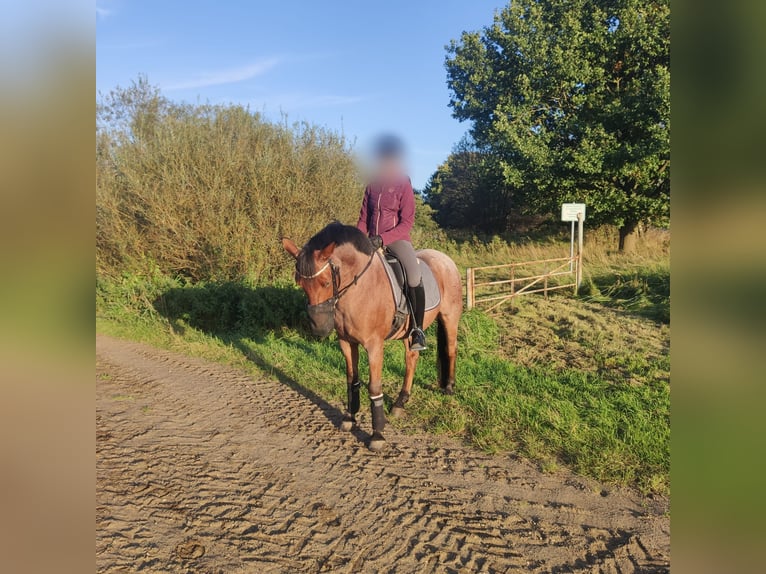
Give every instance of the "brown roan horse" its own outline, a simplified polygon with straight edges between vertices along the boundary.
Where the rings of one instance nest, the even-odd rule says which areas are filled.
[[[356,228],[335,222],[320,231],[300,250],[291,239],[282,238],[283,247],[296,259],[296,281],[307,293],[309,317],[314,334],[326,337],[335,327],[345,360],[348,395],[347,410],[340,425],[342,430],[351,430],[355,426],[360,404],[358,361],[360,344],[367,351],[369,366],[369,395],[371,403],[373,433],[368,445],[371,450],[381,450],[385,444],[383,433],[386,422],[383,404],[382,373],[385,338],[404,340],[406,366],[403,386],[391,410],[391,416],[400,417],[410,396],[419,352],[409,349],[409,321],[389,337],[395,313],[395,305],[385,269],[366,235]],[[437,307],[425,313],[424,330],[436,319],[439,385],[443,392],[450,394],[454,392],[458,325],[462,311],[462,290],[459,272],[454,262],[443,253],[433,250],[418,251],[420,261],[430,267],[440,289],[441,301]]]

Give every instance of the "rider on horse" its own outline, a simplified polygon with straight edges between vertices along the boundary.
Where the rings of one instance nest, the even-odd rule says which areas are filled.
[[[396,136],[382,136],[377,142],[375,148],[375,156],[378,163],[378,173],[366,188],[357,227],[369,236],[373,246],[377,249],[384,246],[396,256],[403,265],[407,278],[407,294],[413,314],[413,326],[410,332],[410,348],[415,351],[421,351],[426,349],[425,335],[422,329],[425,306],[425,293],[418,260],[411,243],[410,232],[414,222],[415,206],[413,189],[409,178],[403,171],[401,163],[403,152],[403,143]]]

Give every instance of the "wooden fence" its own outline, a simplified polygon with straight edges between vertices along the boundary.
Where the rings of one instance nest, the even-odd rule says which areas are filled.
[[[582,248],[576,254],[566,257],[479,267],[468,268],[466,273],[467,285],[467,307],[470,309],[478,305],[492,303],[486,310],[492,310],[520,295],[543,292],[547,298],[549,291],[572,287],[576,293],[582,277]],[[477,274],[481,277],[477,283]]]

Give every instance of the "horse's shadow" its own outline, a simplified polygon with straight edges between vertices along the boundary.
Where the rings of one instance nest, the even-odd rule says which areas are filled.
[[[246,345],[239,336],[228,341],[249,360],[273,376],[280,382],[293,390],[313,403],[334,427],[340,428],[344,413],[339,409],[308,388],[302,385],[268,360],[263,354]],[[351,433],[359,442],[365,442],[370,435],[362,431],[358,426],[354,426]],[[312,351],[307,345],[296,345],[304,348],[307,353]],[[288,345],[293,346],[295,342],[288,342]],[[257,342],[263,342],[257,338],[253,338]]]
[[[293,378],[277,365],[271,357],[247,344],[246,339],[259,344],[265,343],[270,332],[286,326],[296,329],[304,336],[309,336],[308,323],[305,311],[305,299],[303,293],[287,286],[270,286],[251,288],[235,283],[209,283],[202,285],[171,288],[160,294],[153,302],[154,308],[167,320],[174,331],[182,335],[187,325],[213,336],[237,349],[244,357],[288,387],[313,403],[332,425],[339,429],[344,412]],[[314,349],[303,340],[285,339],[282,343],[307,355],[315,355]],[[359,442],[365,442],[370,436],[355,425],[351,433]],[[339,373],[339,384],[345,384],[345,375]]]

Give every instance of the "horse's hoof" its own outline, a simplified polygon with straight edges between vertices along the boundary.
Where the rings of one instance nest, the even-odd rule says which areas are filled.
[[[441,388],[443,394],[448,395],[453,395],[454,393],[454,388],[451,384]]]
[[[405,410],[403,407],[393,406],[390,412],[390,416],[393,418],[400,418],[405,414]]]
[[[376,433],[370,440],[368,446],[369,449],[374,452],[379,452],[383,450],[386,446],[386,442],[382,435]]]
[[[351,419],[343,419],[340,424],[339,428],[341,431],[348,432],[352,430],[353,429],[355,424],[355,420]]]

